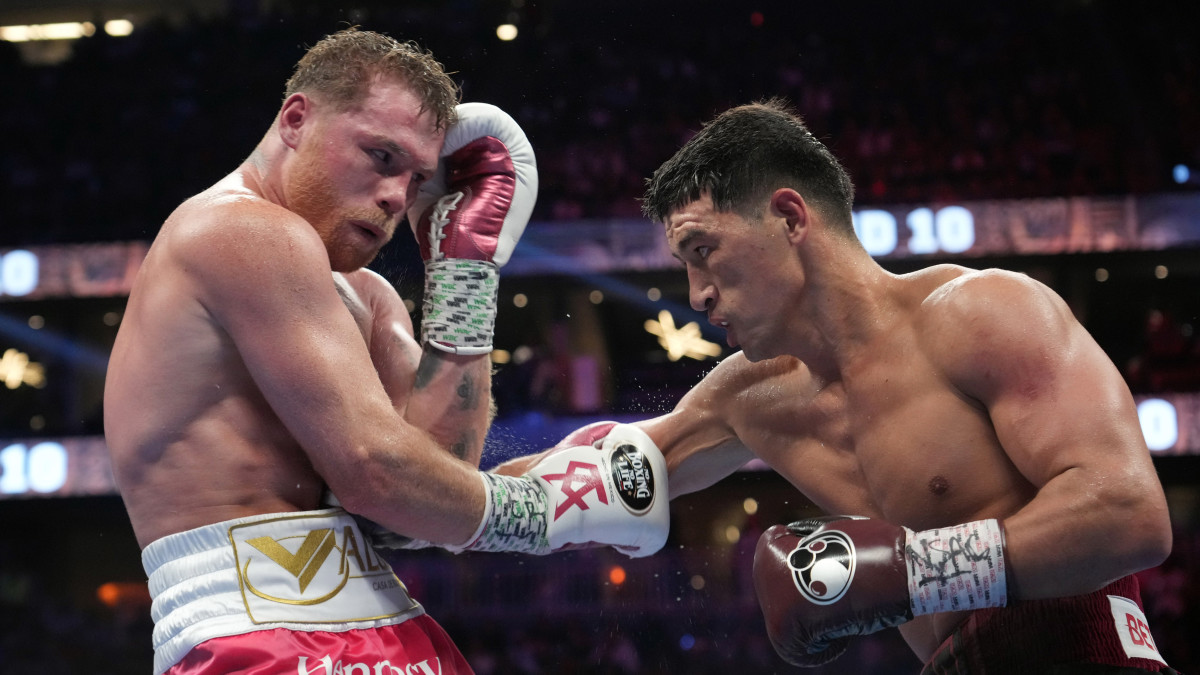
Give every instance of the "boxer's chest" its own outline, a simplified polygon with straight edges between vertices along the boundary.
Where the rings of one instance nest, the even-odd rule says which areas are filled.
[[[846,382],[840,409],[845,427],[850,430],[848,450],[853,453],[870,495],[884,517],[918,530],[977,518],[1008,498],[1003,492],[1011,485],[1015,471],[1001,447],[985,409],[980,403],[964,396],[917,355],[902,364],[886,364],[858,373]]]
[[[1006,458],[982,405],[962,395],[920,357],[910,354],[894,361],[883,360],[825,385],[816,392],[789,392],[775,404],[756,407],[742,435],[748,445],[826,511],[885,518],[920,530],[976,518],[1015,498],[1011,488],[1020,478]]]

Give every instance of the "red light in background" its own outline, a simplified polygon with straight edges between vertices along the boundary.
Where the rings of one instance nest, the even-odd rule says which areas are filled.
[[[753,11],[750,16],[750,22],[752,26],[757,28],[762,26],[764,22],[764,16],[761,12],[757,11]]]
[[[614,565],[609,571],[608,577],[610,582],[615,585],[622,585],[626,579],[626,571],[620,565]]]
[[[123,605],[149,605],[151,601],[147,584],[143,582],[108,582],[99,586],[96,591],[97,598],[107,607],[114,608]]]

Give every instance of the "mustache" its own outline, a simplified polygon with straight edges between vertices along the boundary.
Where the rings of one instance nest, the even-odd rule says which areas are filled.
[[[404,214],[389,215],[381,210],[355,210],[353,211],[345,212],[344,216],[346,220],[360,221],[368,223],[385,231],[389,230],[389,225],[398,225],[399,221],[403,218]]]

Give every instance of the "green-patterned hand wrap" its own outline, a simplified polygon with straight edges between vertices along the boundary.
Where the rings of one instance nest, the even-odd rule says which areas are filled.
[[[466,259],[444,258],[426,261],[426,283],[424,301],[424,314],[421,327],[422,341],[443,351],[466,355],[485,354],[491,352],[497,305],[499,278],[497,265],[491,262]]]
[[[551,552],[547,535],[548,521],[547,494],[529,477],[516,477],[485,473],[481,473],[487,492],[487,503],[484,517],[476,536],[465,546],[465,550],[484,551],[504,551],[543,555]]]

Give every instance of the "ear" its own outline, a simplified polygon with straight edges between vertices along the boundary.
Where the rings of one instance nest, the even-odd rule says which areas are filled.
[[[786,235],[791,243],[796,244],[803,242],[809,232],[810,220],[812,213],[801,195],[796,191],[790,188],[779,188],[772,194],[770,201],[770,209],[773,214],[784,219],[786,228]]]
[[[311,119],[314,113],[312,100],[306,95],[302,93],[296,93],[291,95],[284,101],[277,119],[277,129],[283,142],[293,150],[299,146],[302,135],[303,126],[307,120],[311,125]]]

